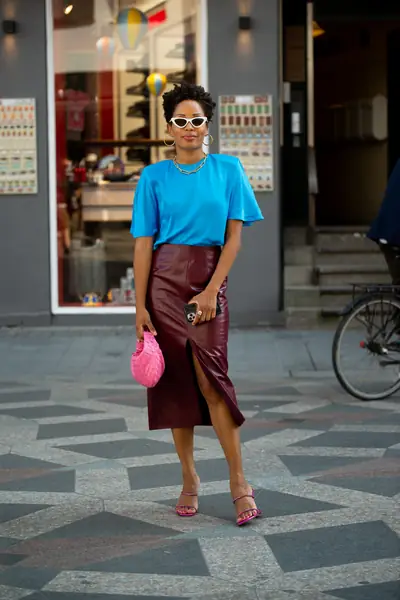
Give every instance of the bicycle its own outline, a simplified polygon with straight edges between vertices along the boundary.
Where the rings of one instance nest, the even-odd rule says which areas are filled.
[[[381,400],[389,397],[400,389],[400,286],[388,284],[353,284],[352,288],[353,292],[352,300],[341,312],[341,320],[334,335],[332,350],[332,361],[335,374],[342,387],[351,395],[364,401]],[[361,352],[361,356],[369,358],[373,364],[379,367],[378,373],[373,372],[371,368],[363,369],[355,369],[353,364],[357,349]],[[347,374],[342,353],[346,349],[345,336],[350,332],[350,368]],[[361,383],[366,385],[366,390],[351,381],[352,376],[361,376]],[[360,338],[359,328],[354,326],[358,324],[366,328],[366,333]]]

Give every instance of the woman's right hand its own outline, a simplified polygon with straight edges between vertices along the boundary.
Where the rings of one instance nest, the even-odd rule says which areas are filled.
[[[138,340],[141,341],[144,339],[144,331],[147,330],[156,337],[157,333],[151,321],[150,315],[146,308],[142,309],[137,309],[136,314],[136,335]]]

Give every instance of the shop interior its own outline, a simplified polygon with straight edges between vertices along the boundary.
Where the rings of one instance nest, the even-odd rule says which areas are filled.
[[[58,257],[58,285],[59,305],[66,307],[135,306],[135,290],[132,268],[133,242],[129,232],[135,188],[145,166],[171,156],[172,151],[166,144],[161,94],[183,80],[197,82],[196,59],[196,0],[76,0],[72,3],[62,0],[53,0],[56,127]]]
[[[399,30],[400,21],[390,20],[359,20],[355,21],[322,19],[318,21],[322,33],[314,39],[315,113],[315,145],[319,190],[316,206],[318,224],[330,226],[358,226],[369,225],[376,215],[383,197],[389,174],[400,156],[399,136],[400,132],[400,121],[396,114],[399,98],[398,67],[400,56]]]
[[[400,61],[400,5],[393,0],[372,0],[368,3],[357,1],[350,3],[346,0],[315,0],[311,3],[302,3],[295,0],[283,0],[283,69],[282,112],[283,116],[282,161],[282,213],[284,226],[308,226],[311,222],[319,226],[342,227],[368,226],[375,217],[383,196],[389,175],[400,156],[400,117],[398,111],[400,96],[398,65]],[[307,60],[308,30],[312,37],[312,61]]]

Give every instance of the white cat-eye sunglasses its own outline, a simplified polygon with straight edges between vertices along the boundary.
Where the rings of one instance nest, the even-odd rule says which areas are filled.
[[[177,117],[171,118],[170,123],[174,124],[177,127],[183,129],[190,123],[194,128],[199,128],[205,124],[208,120],[208,118],[204,116],[201,117],[187,118],[181,117]]]

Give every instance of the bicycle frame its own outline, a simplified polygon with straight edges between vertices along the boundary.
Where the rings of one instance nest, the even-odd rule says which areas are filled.
[[[345,316],[357,309],[358,306],[364,303],[366,299],[374,297],[382,300],[386,297],[391,296],[400,301],[400,285],[388,284],[352,284],[353,292],[352,300],[347,304],[341,312],[341,316]],[[386,321],[381,328],[378,329],[375,335],[371,336],[369,343],[373,342],[384,332],[389,321]],[[380,365],[384,367],[387,366],[400,365],[400,360],[392,360],[388,359],[380,362]],[[390,338],[398,327],[395,324],[389,333],[388,338]],[[389,348],[395,352],[400,352],[400,346],[395,348]],[[360,290],[361,294],[357,294],[357,290]]]
[[[351,312],[368,297],[375,295],[389,296],[390,295],[396,297],[396,299],[400,300],[400,285],[386,284],[352,284],[352,299],[340,312],[340,316],[345,316]],[[358,289],[360,293],[356,293]]]

